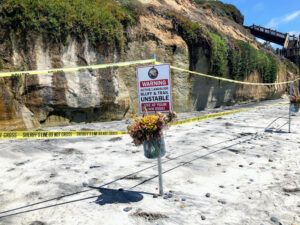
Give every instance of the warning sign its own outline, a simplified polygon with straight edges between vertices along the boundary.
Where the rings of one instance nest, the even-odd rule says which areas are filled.
[[[170,64],[162,64],[160,65],[151,66],[145,67],[141,67],[137,69],[138,90],[139,104],[139,109],[141,113],[145,113],[147,111],[148,113],[163,112],[168,112],[172,110],[171,88],[170,71]]]

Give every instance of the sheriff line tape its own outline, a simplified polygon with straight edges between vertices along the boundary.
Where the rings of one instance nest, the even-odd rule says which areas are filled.
[[[112,135],[124,135],[129,133],[126,131],[95,131],[91,130],[91,131],[86,130],[84,131],[0,131],[0,140],[26,139],[48,139],[69,138],[88,137],[92,137]],[[217,118],[228,115],[249,111],[254,108],[242,108],[244,109],[237,109],[224,111],[222,112],[212,113],[192,118],[184,119],[171,123],[171,126],[173,126],[196,122]],[[273,105],[286,104],[284,103],[277,103]],[[261,107],[259,106],[255,108]]]
[[[281,82],[273,83],[256,83],[241,81],[225,78],[213,76],[198,72],[185,69],[179,68],[180,67],[170,66],[171,69],[175,70],[192,74],[208,78],[218,80],[225,81],[227,82],[240,84],[247,85],[262,86],[266,86],[281,85],[286,84],[293,83],[299,80],[300,80],[300,77],[299,77],[294,80]],[[158,62],[157,62],[156,64],[162,64]]]
[[[101,69],[117,67],[122,67],[140,64],[155,63],[155,59],[146,59],[148,60],[143,60],[133,61],[114,63],[106,64],[92,65],[76,67],[66,68],[60,68],[45,70],[36,70],[24,71],[8,72],[4,72],[0,73],[0,78],[3,77],[21,76],[30,75],[42,75],[58,73],[65,72],[72,72],[82,70]]]
[[[237,110],[230,110],[223,112],[213,113],[201,116],[198,117],[185,119],[171,123],[172,126],[176,125],[180,125],[188,123],[202,121],[210,119],[217,118],[222,116],[229,115],[242,112],[245,112],[251,109],[239,109]]]
[[[94,137],[106,135],[123,135],[128,133],[125,131],[0,131],[0,140],[15,139],[47,139],[60,138],[83,137]],[[158,65],[162,63],[156,61],[156,59],[146,59],[148,60],[143,60],[124,62],[105,64],[93,65],[76,67],[68,68],[61,68],[46,70],[33,70],[27,71],[5,72],[0,73],[0,77],[16,77],[24,75],[42,75],[58,73],[65,72],[71,72],[83,70],[102,69],[107,68],[122,67],[140,64],[145,64],[150,63]],[[170,65],[171,69],[193,74],[204,77],[223,81],[247,85],[267,86],[276,85],[287,84],[295,82],[300,80],[300,77],[296,78],[295,80],[275,83],[255,83],[240,81],[219,77],[217,77],[198,72],[180,68]],[[240,109],[238,110],[231,110],[217,113],[213,113],[206,115],[193,118],[185,119],[173,123],[170,125],[178,125],[193,122],[201,121],[241,112],[248,110],[246,109]]]
[[[1,131],[0,134],[0,140],[3,139],[49,139],[62,138],[83,137],[94,137],[106,135],[123,135],[128,133],[125,131],[6,131]]]
[[[68,138],[89,137],[93,137],[113,135],[124,135],[129,133],[126,131],[92,131],[85,130],[83,131],[0,131],[0,140],[26,139],[51,139]],[[246,111],[248,109],[241,109],[237,110],[230,110],[223,112],[213,113],[193,118],[185,119],[171,123],[172,126],[185,124],[188,123],[207,120],[237,113]]]
[[[113,135],[124,135],[129,133],[126,131],[103,131],[85,130],[83,131],[0,131],[0,140],[26,139],[49,139],[68,138],[89,137],[93,137]],[[171,123],[171,126],[173,126],[196,122],[217,118],[228,115],[249,111],[254,108],[241,108],[243,109],[226,110],[222,112],[212,113],[192,118],[184,119]],[[287,103],[277,103],[273,105],[282,105]],[[260,106],[254,107],[258,108],[262,106]]]
[[[71,72],[83,70],[88,70],[101,69],[117,67],[123,67],[135,65],[140,64],[145,64],[150,63],[158,65],[163,63],[155,61],[157,60],[155,59],[147,59],[145,60],[141,60],[124,62],[104,64],[92,65],[76,67],[66,68],[60,68],[45,70],[35,70],[25,71],[5,72],[1,72],[0,74],[0,78],[7,77],[15,77],[29,75],[42,75],[59,73],[64,72]],[[212,79],[224,81],[234,83],[246,85],[267,86],[279,85],[292,83],[297,81],[300,80],[300,76],[294,80],[275,83],[256,83],[241,81],[225,78],[210,75],[198,72],[180,68],[174,66],[170,66],[171,69],[192,74]]]

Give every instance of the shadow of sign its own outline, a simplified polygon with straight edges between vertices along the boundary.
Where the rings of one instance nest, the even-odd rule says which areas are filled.
[[[95,202],[100,205],[110,204],[121,203],[127,203],[138,202],[142,200],[143,199],[143,195],[139,192],[133,191],[129,191],[121,189],[117,190],[104,188],[98,188],[101,193],[101,194],[97,199]]]

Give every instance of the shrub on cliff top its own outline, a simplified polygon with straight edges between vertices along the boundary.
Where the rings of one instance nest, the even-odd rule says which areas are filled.
[[[176,12],[171,11],[169,12],[168,13],[168,17],[170,17],[173,21],[173,25],[176,27],[177,31],[182,37],[189,45],[195,45],[199,40],[199,36],[200,36],[204,33],[206,33],[203,28],[199,23],[191,21],[191,20],[186,17],[181,15]]]
[[[244,16],[241,13],[234,5],[230,4],[223,3],[219,1],[203,0],[192,0],[199,5],[204,8],[209,8],[216,14],[220,16],[226,17],[236,22],[236,23],[243,24],[244,20]]]
[[[49,40],[56,43],[65,42],[69,34],[81,39],[85,33],[93,45],[104,43],[107,45],[115,46],[120,50],[124,44],[124,27],[134,23],[135,19],[134,12],[127,7],[123,7],[113,0],[62,0],[2,0],[0,8],[0,25],[1,29],[6,29],[14,32],[16,35],[23,36],[31,32],[41,34]]]

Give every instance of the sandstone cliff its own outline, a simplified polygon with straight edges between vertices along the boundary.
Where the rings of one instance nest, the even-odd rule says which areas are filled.
[[[134,11],[137,21],[129,26],[121,22],[124,39],[122,47],[108,43],[95,41],[85,32],[80,39],[70,32],[64,41],[50,41],[38,32],[28,32],[17,34],[13,29],[9,30],[4,27],[0,27],[0,65],[2,71],[41,69],[68,67],[123,61],[129,61],[148,58],[155,53],[159,60],[183,68],[195,70],[206,73],[212,73],[214,38],[218,41],[222,39],[221,47],[226,43],[226,55],[229,51],[230,43],[239,41],[247,43],[256,50],[261,48],[252,36],[243,28],[239,21],[220,15],[209,5],[200,5],[188,0],[171,0],[157,1],[140,0],[138,11]],[[86,122],[121,119],[133,115],[137,110],[137,97],[135,67],[129,67],[120,69],[88,70],[70,73],[58,73],[50,75],[14,77],[0,79],[1,92],[0,97],[0,130],[15,130],[39,128],[40,126],[61,125],[73,122]],[[239,101],[272,98],[280,96],[285,92],[287,86],[263,87],[244,86],[215,81],[183,73],[172,71],[174,109],[179,112],[195,110],[235,103]],[[293,77],[297,71],[292,64],[283,62],[273,56],[277,64],[275,81],[284,81]],[[230,61],[227,57],[225,63],[222,55],[216,55],[215,59],[220,61],[226,66],[215,72],[231,78],[232,66],[228,65]],[[264,82],[262,71],[254,70],[239,79],[256,82]],[[210,33],[218,33],[217,37],[210,38]]]

